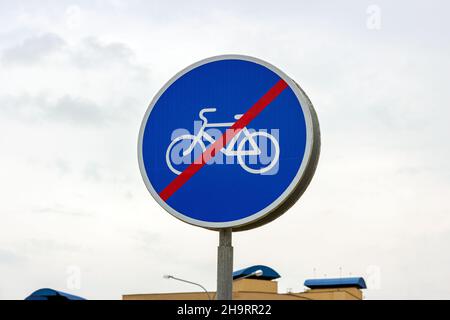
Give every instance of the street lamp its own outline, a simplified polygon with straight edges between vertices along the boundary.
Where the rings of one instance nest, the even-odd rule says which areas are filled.
[[[252,273],[242,277],[236,279],[234,280],[239,280],[255,276],[258,277],[262,276],[263,275],[263,271],[259,269],[260,270],[257,270],[253,272]]]
[[[190,281],[175,277],[171,275],[163,275],[163,278],[166,279],[172,279],[183,282],[198,286],[199,287],[207,294],[208,300],[211,300],[211,298],[208,292],[205,287],[197,283]]]

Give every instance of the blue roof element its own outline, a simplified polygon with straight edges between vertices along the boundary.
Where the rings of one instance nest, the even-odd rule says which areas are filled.
[[[63,292],[48,288],[44,288],[35,291],[29,296],[24,300],[87,300],[83,298]]]
[[[246,277],[251,279],[272,280],[277,279],[281,277],[275,270],[267,266],[261,265],[257,265],[249,267],[239,270],[233,272],[233,280],[240,279],[238,278]],[[260,276],[252,276],[248,277],[249,275],[253,273],[258,270],[260,270],[264,273]]]
[[[318,279],[311,279],[305,280],[304,285],[310,289],[329,288],[356,287],[360,289],[367,289],[365,281],[362,277],[350,277],[348,278],[340,278]]]

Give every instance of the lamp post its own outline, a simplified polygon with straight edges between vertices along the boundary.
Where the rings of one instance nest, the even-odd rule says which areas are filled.
[[[163,278],[168,279],[172,279],[183,282],[198,286],[199,287],[207,294],[208,300],[211,300],[211,298],[208,292],[205,287],[197,283],[190,281],[186,280],[170,275],[163,275]]]

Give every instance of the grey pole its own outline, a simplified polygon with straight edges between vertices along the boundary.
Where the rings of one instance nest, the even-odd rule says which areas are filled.
[[[232,286],[233,258],[232,235],[232,228],[226,228],[224,229],[220,229],[219,234],[218,260],[217,277],[217,300],[232,300]]]

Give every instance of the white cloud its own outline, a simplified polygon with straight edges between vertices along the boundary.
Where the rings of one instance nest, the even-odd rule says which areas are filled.
[[[35,36],[27,39],[18,45],[14,47],[4,50],[2,57],[4,63],[17,63],[30,64],[39,62],[45,57],[49,55],[55,51],[61,48],[65,44],[63,40],[58,36],[54,34],[48,33],[41,35]]]

